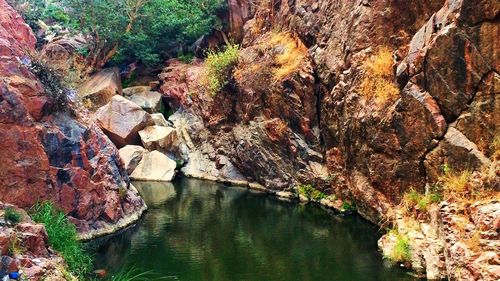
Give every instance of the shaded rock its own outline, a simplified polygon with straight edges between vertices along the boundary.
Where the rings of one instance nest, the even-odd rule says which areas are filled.
[[[120,157],[125,165],[125,168],[128,174],[130,175],[134,170],[142,159],[143,156],[146,151],[143,147],[135,145],[127,145],[119,150],[119,153]]]
[[[154,126],[147,127],[143,130],[139,131],[140,138],[145,148],[150,151],[155,150],[171,151],[175,150],[175,147],[177,139],[177,133],[175,129],[171,127],[167,127],[154,125]]]
[[[162,113],[153,113],[155,114],[151,114],[152,119],[155,125],[160,126],[168,127],[169,125],[169,124]]]
[[[149,114],[134,103],[120,96],[114,96],[110,102],[96,111],[95,116],[97,123],[100,127],[113,142],[118,147],[120,148],[128,144],[140,144],[139,131],[152,124],[153,122]]]
[[[88,107],[94,110],[99,108],[107,104],[116,95],[122,95],[122,90],[121,81],[118,68],[107,68],[109,69],[104,69],[94,75],[86,82],[80,87],[78,91],[79,95],[84,101],[84,103],[90,103]]]
[[[447,164],[454,170],[462,171],[468,169],[478,170],[484,167],[488,167],[492,162],[478,149],[476,144],[472,142],[458,130],[454,127],[450,127],[445,135],[443,140],[439,142],[439,145],[426,156],[425,165],[429,179],[436,182],[442,173],[442,165]]]
[[[133,102],[144,110],[149,113],[153,113],[160,112],[163,110],[162,96],[159,92],[151,91],[151,88],[148,86],[138,86],[134,87],[123,89],[123,93],[124,97]]]
[[[156,151],[152,151],[144,154],[142,159],[136,168],[130,176],[130,178],[134,180],[147,181],[171,181],[174,177],[176,173],[175,169],[177,165],[175,161],[171,159],[163,153]]]

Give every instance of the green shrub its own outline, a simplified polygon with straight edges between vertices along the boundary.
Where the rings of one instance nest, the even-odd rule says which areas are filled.
[[[207,53],[206,64],[206,74],[205,72],[206,83],[210,93],[213,95],[217,94],[228,84],[231,77],[233,68],[236,64],[238,60],[239,45],[235,44],[230,44],[225,47],[223,51],[215,52],[217,51],[210,51]]]
[[[299,186],[299,194],[300,194],[306,197],[309,201],[313,200],[318,201],[322,199],[326,198],[326,195],[320,191],[316,189],[311,185],[303,185]]]
[[[9,207],[5,209],[5,211],[4,216],[6,221],[8,221],[14,224],[20,223],[23,217],[21,213],[17,212],[14,208],[10,207]]]
[[[191,53],[182,53],[178,55],[178,59],[182,62],[187,63],[191,63],[194,58],[194,55]]]
[[[355,212],[357,209],[354,203],[346,202],[348,201],[343,201],[342,204],[342,208],[344,211],[351,212]]]
[[[406,262],[411,260],[411,249],[408,236],[400,233],[393,229],[390,233],[396,237],[396,242],[394,246],[387,257],[389,259],[394,262],[402,262],[400,263]]]
[[[36,204],[31,210],[31,217],[35,222],[44,224],[47,232],[50,246],[60,253],[65,260],[70,271],[76,275],[81,277],[86,275],[92,269],[92,259],[85,251],[81,244],[77,239],[77,234],[76,227],[70,222],[69,222],[64,213],[56,209],[53,204],[49,202]]]

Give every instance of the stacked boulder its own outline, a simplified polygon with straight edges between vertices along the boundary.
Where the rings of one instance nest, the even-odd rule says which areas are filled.
[[[167,121],[163,114],[165,110],[160,93],[151,90],[150,86],[136,86],[113,92],[112,96],[107,98],[108,102],[104,104],[94,104],[97,108],[93,116],[96,122],[110,139],[119,149],[120,156],[131,179],[145,181],[170,181],[176,176],[178,143],[177,132],[172,123]],[[80,95],[89,96],[88,91]]]

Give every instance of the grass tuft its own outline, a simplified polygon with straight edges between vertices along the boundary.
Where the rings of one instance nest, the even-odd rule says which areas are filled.
[[[411,259],[411,249],[410,245],[409,238],[407,235],[400,233],[396,230],[391,230],[389,235],[394,235],[396,238],[396,242],[394,246],[386,258],[387,258],[394,262],[404,263],[405,262],[409,262]]]
[[[81,244],[77,239],[77,231],[75,226],[70,222],[69,222],[64,213],[56,209],[52,203],[48,202],[36,204],[31,210],[31,217],[35,222],[44,224],[47,232],[50,246],[60,253],[65,260],[70,271],[76,275],[82,277],[86,275],[92,269],[92,259],[85,251]]]
[[[152,280],[165,279],[163,278],[159,278],[156,276],[150,271],[142,272],[138,270],[135,268],[130,268],[130,269],[123,271],[121,271],[116,274],[115,274],[108,279],[111,281],[145,281]]]
[[[4,216],[5,220],[13,224],[16,224],[22,221],[23,217],[22,214],[17,211],[13,208],[11,207],[7,207],[5,210]]]
[[[360,90],[363,96],[368,100],[375,99],[376,103],[380,105],[395,101],[399,95],[399,89],[393,81],[393,68],[392,70],[393,62],[392,53],[388,47],[381,47],[375,55],[366,60],[363,66],[365,73],[363,80],[360,86]]]

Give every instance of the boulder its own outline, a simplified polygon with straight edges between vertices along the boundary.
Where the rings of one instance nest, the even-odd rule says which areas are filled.
[[[95,114],[95,118],[98,124],[115,145],[120,148],[128,144],[139,144],[140,140],[138,132],[153,123],[150,115],[132,102],[116,94],[109,103],[99,109]]]
[[[130,178],[134,180],[153,181],[171,181],[174,177],[176,173],[175,169],[177,165],[176,162],[164,154],[158,151],[154,151],[145,153],[142,159],[136,168],[130,176]]]
[[[168,127],[169,125],[167,121],[162,113],[154,113],[156,114],[151,114],[151,116],[155,125],[160,126]]]
[[[122,93],[121,81],[118,68],[107,68],[109,69],[104,69],[94,75],[81,86],[78,91],[80,96],[89,109],[93,110],[97,109],[106,104],[116,95],[121,95]]]
[[[154,125],[146,128],[143,130],[139,131],[140,138],[145,148],[149,150],[162,150],[167,151],[172,150],[176,142],[177,138],[177,133],[175,129],[171,127],[166,127]]]
[[[146,151],[143,147],[135,145],[127,145],[119,150],[119,154],[125,166],[126,171],[130,175],[134,170],[142,159],[144,154]]]
[[[123,90],[123,96],[136,104],[149,113],[154,113],[159,112],[163,109],[162,96],[159,92],[151,91],[151,88],[148,86],[138,86],[134,87],[130,87]]]

